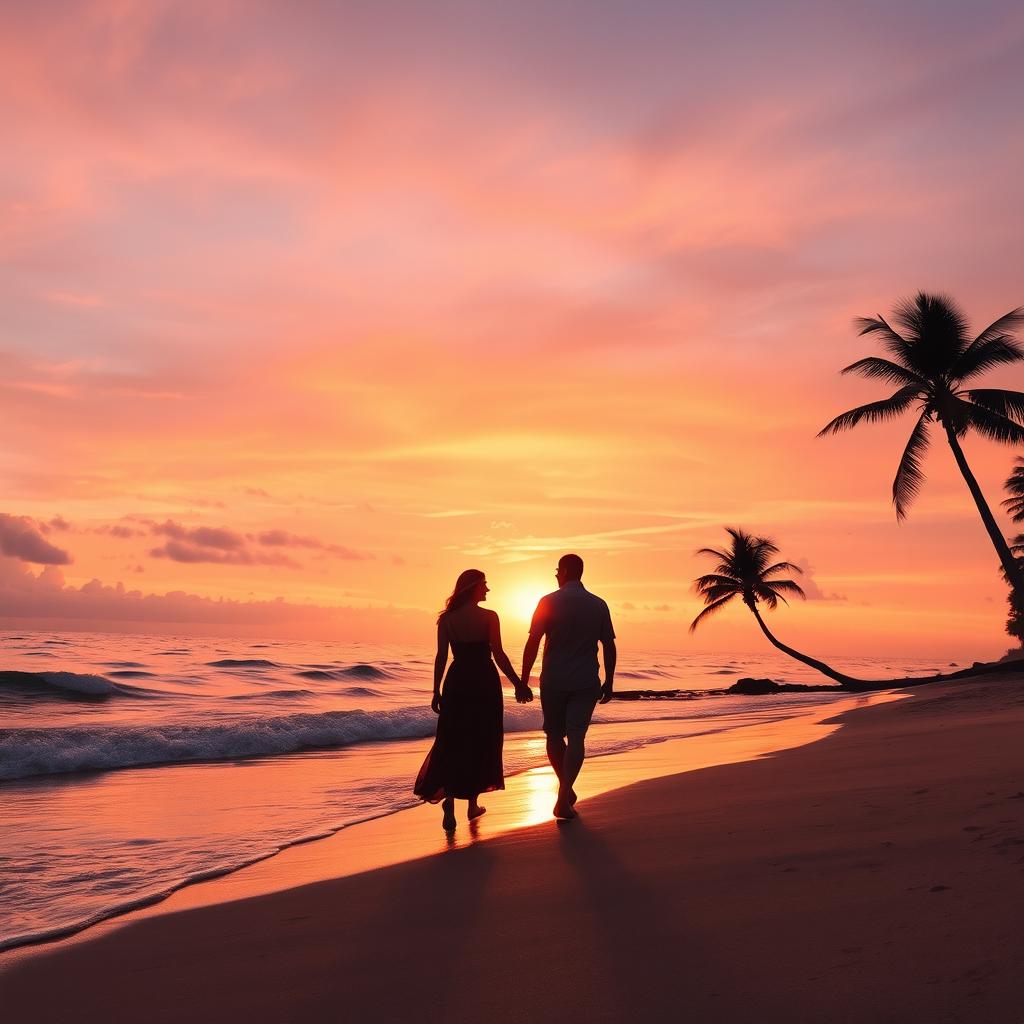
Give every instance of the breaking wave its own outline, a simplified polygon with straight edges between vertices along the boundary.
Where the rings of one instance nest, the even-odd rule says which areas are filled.
[[[272,756],[305,750],[338,747],[370,741],[419,738],[433,735],[437,718],[428,708],[408,708],[391,711],[336,711],[258,718],[221,724],[206,724],[51,728],[47,729],[0,729],[0,781],[41,775],[162,764]]]

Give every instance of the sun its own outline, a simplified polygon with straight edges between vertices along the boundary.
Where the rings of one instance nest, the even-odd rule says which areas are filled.
[[[526,623],[530,622],[539,600],[546,592],[540,584],[522,584],[512,590],[502,604],[511,618]]]

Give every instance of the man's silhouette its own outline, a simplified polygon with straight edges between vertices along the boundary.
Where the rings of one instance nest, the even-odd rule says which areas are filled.
[[[546,637],[540,680],[541,701],[548,757],[559,780],[558,798],[554,808],[555,817],[565,819],[574,818],[576,797],[573,786],[585,758],[585,737],[596,703],[606,703],[612,698],[616,651],[610,613],[606,602],[585,589],[581,581],[584,565],[579,555],[568,554],[559,559],[556,577],[560,588],[541,599],[534,614],[523,658],[522,682],[528,685],[542,636]],[[597,645],[600,640],[603,650],[605,682],[599,683]]]

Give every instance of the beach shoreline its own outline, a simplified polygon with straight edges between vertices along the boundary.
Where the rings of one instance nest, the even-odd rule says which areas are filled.
[[[550,820],[557,785],[553,772],[546,766],[508,772],[504,792],[485,795],[488,815],[447,835],[439,828],[440,808],[421,805],[368,813],[364,819],[292,842],[241,865],[210,873],[207,877],[175,883],[167,890],[81,924],[58,928],[26,941],[7,943],[0,936],[0,973],[21,957],[69,942],[88,941],[99,934],[143,918],[252,897],[355,874],[442,853]],[[851,696],[826,705],[811,705],[796,714],[752,701],[746,724],[710,719],[705,730],[678,738],[662,738],[662,722],[603,723],[602,734],[621,733],[629,745],[624,750],[592,756],[577,787],[582,803],[605,792],[639,781],[754,758],[821,738],[836,727],[823,724],[847,707],[893,698],[886,694],[870,697]],[[426,751],[429,741],[410,744],[409,778]],[[307,772],[318,773],[321,761],[307,760]],[[543,741],[539,735],[531,742],[540,749]]]
[[[1024,689],[1018,676],[919,687],[905,699],[845,712],[828,738],[752,761],[731,762],[612,789],[585,802],[576,823],[533,825],[452,851],[350,876],[158,914],[8,960],[0,985],[4,1006],[35,1019],[133,1020],[142,1004],[151,1020],[285,1021],[343,1016],[419,1020],[608,1020],[684,1013],[694,1020],[1014,1021],[1024,950],[1015,914],[1024,877],[1024,769],[1017,754],[1024,717]]]

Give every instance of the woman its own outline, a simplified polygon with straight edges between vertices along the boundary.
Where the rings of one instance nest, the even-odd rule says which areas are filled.
[[[477,800],[480,793],[504,788],[502,760],[503,728],[502,690],[495,663],[515,686],[517,702],[526,703],[533,699],[532,690],[523,686],[502,647],[498,614],[478,607],[490,591],[483,573],[472,568],[461,573],[437,623],[437,653],[435,657],[432,710],[439,715],[435,742],[417,777],[413,791],[425,801],[443,804],[443,829],[451,832],[456,826],[454,799],[468,800],[468,820],[472,821],[486,812]],[[449,646],[455,659],[445,677]]]

